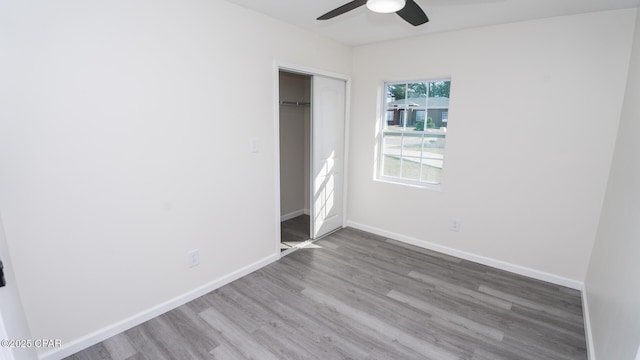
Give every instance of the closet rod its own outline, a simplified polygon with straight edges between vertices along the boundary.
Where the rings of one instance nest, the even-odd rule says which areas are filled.
[[[306,106],[310,105],[310,102],[285,101],[280,101],[280,105],[293,106]]]

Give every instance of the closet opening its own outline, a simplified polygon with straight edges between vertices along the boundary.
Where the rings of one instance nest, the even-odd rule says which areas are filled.
[[[301,74],[279,70],[279,130],[280,186],[281,252],[291,251],[308,243],[312,237],[311,230],[311,212],[310,208],[311,198],[311,157],[312,79],[310,75]]]

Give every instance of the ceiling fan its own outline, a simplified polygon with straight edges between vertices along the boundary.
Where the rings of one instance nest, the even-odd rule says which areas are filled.
[[[372,11],[382,13],[389,13],[394,12],[411,25],[418,26],[428,22],[429,20],[426,14],[414,0],[354,0],[335,9],[317,18],[317,20],[327,20],[343,14],[347,12],[355,9],[364,5]]]

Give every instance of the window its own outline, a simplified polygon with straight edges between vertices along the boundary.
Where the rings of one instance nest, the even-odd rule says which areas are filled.
[[[434,80],[407,82],[393,82],[385,83],[384,99],[384,109],[382,118],[381,155],[379,160],[380,178],[401,182],[419,184],[440,184],[444,162],[444,151],[448,120],[450,85],[450,79]]]

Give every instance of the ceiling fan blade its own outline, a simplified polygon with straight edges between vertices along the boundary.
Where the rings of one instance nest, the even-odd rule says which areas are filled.
[[[327,20],[357,8],[366,4],[367,0],[354,0],[331,11],[317,18],[317,20]]]
[[[399,16],[409,23],[415,26],[418,26],[428,22],[429,20],[426,14],[414,0],[407,0],[404,8],[396,12]]]

